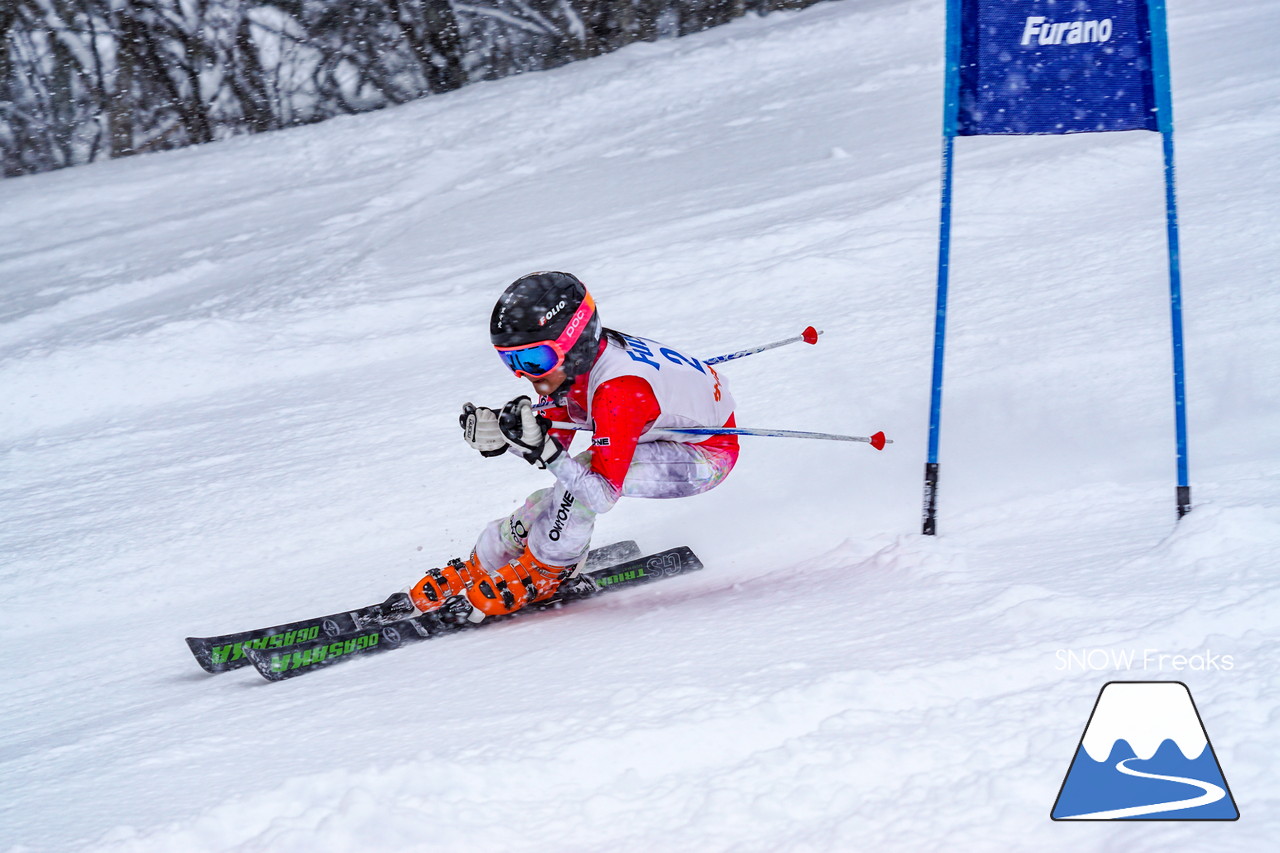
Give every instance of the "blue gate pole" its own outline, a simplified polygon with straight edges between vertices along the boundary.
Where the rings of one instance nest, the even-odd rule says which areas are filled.
[[[1178,228],[1174,174],[1173,132],[1162,132],[1166,186],[1166,215],[1168,239],[1173,360],[1173,367],[1177,461],[1177,479],[1176,498],[1177,514],[1180,519],[1191,510],[1187,440],[1183,323]]]
[[[1172,104],[1166,18],[1164,0],[1147,0],[1152,53],[1152,72],[1159,130],[1162,137],[1166,203],[1166,222],[1170,284],[1177,467],[1176,507],[1179,518],[1187,514],[1191,508],[1187,444],[1184,351],[1179,239],[1175,179]]]
[[[946,135],[943,140],[942,169],[942,192],[941,199],[933,362],[931,385],[931,398],[927,461],[925,467],[923,524],[922,531],[923,535],[935,535],[939,465],[938,456],[942,400],[946,318],[948,295],[952,186],[954,151],[954,136]]]
[[[925,465],[922,534],[935,536],[939,469],[938,455],[942,398],[946,319],[948,292],[954,150],[954,139],[957,131],[959,106],[959,65],[961,41],[961,0],[947,0],[946,69],[944,96],[942,174],[934,345],[927,461]]]

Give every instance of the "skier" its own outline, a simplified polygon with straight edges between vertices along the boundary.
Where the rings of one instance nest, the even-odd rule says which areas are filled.
[[[473,621],[515,611],[530,602],[547,598],[578,571],[587,552],[597,514],[610,510],[621,497],[678,498],[705,492],[722,482],[736,463],[739,449],[736,435],[690,435],[687,439],[653,435],[666,427],[735,426],[733,399],[725,383],[712,367],[660,343],[603,328],[592,297],[578,278],[565,272],[538,272],[516,279],[496,302],[490,321],[490,338],[501,360],[515,375],[527,379],[540,398],[537,410],[528,396],[519,396],[497,410],[466,403],[459,418],[465,442],[487,458],[514,454],[555,476],[555,484],[531,494],[520,509],[485,526],[470,557],[432,571],[406,591],[414,609],[423,613],[444,607]],[[550,428],[553,421],[571,421],[592,429],[591,448],[573,457],[566,453],[576,433],[572,430]]]

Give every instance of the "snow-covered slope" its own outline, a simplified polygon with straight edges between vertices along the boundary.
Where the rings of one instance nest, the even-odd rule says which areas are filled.
[[[0,183],[0,643],[0,847],[21,851],[680,850],[1261,850],[1280,830],[1276,696],[1280,696],[1280,297],[1274,199],[1280,187],[1280,111],[1274,49],[1280,6],[1270,0],[1174,2],[1171,25],[1186,298],[1193,513],[1175,526],[1172,399],[1159,138],[1145,133],[960,141],[939,538],[917,535],[932,337],[944,3],[939,0],[857,0],[758,20],[321,126]],[[456,410],[466,399],[493,405],[521,392],[488,348],[485,325],[494,297],[516,275],[545,267],[574,270],[592,286],[608,324],[711,355],[821,326],[824,341],[727,364],[743,425],[863,433],[884,428],[897,443],[879,455],[865,446],[756,438],[722,488],[691,501],[623,504],[600,520],[598,539],[694,545],[709,568],[692,576],[270,686],[245,672],[211,677],[197,670],[181,640],[375,601],[470,545],[483,522],[507,512],[546,478],[512,459],[482,460],[457,440]],[[1189,685],[1243,816],[1238,824],[1055,825],[1047,817],[1100,686],[1110,678],[1179,678]],[[1138,650],[1135,664],[1064,670],[1061,649]],[[1172,656],[1211,654],[1233,668],[1175,670]]]

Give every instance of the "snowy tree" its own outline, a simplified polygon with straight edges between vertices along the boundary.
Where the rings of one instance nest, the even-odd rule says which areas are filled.
[[[361,112],[459,88],[467,83],[553,67],[615,50],[632,42],[693,33],[755,11],[805,6],[814,0],[9,0],[0,6],[0,165],[6,177],[313,122],[337,115]]]

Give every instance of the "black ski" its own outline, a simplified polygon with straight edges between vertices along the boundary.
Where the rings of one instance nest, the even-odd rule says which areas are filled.
[[[375,604],[353,610],[231,634],[211,637],[187,637],[186,641],[197,662],[209,673],[219,673],[250,665],[250,660],[243,654],[246,648],[261,650],[281,650],[336,637],[389,621],[401,621],[398,617],[388,620],[382,611],[383,604]],[[638,557],[643,553],[634,540],[624,540],[591,550],[587,558],[586,572],[590,572]]]
[[[288,648],[280,648],[245,646],[244,653],[263,677],[271,681],[286,679],[364,655],[392,650],[438,636],[481,627],[515,618],[527,612],[553,608],[619,588],[653,581],[701,569],[703,565],[689,547],[682,546],[593,571],[582,573],[552,598],[528,606],[508,616],[490,617],[477,624],[466,621],[465,615],[443,610],[393,622],[295,644]]]

